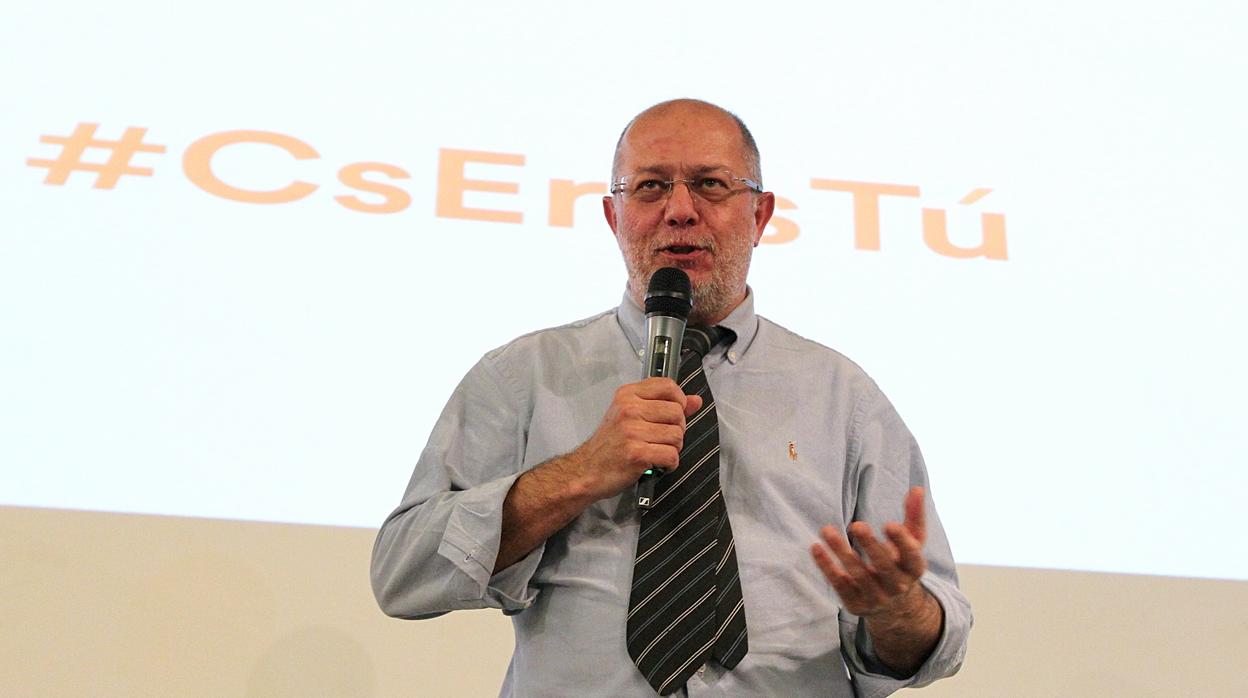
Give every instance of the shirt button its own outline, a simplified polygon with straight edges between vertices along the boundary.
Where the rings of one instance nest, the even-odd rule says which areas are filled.
[[[701,678],[705,675],[706,668],[705,664],[704,664],[697,669],[697,674],[699,678]]]
[[[733,351],[728,352],[728,357],[731,361],[735,362],[737,359],[737,352]]]

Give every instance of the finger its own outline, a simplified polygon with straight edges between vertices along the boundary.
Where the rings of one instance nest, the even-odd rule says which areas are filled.
[[[816,542],[811,547],[812,557],[828,581],[842,598],[845,602],[845,597],[855,595],[856,586],[853,579],[837,562],[824,544]]]
[[[865,583],[871,579],[872,572],[852,547],[846,537],[833,527],[825,527],[821,532],[827,545],[846,572],[858,582]]]
[[[904,588],[912,581],[900,566],[900,554],[897,548],[890,542],[877,538],[866,523],[856,522],[850,529],[853,540],[865,554],[875,572],[876,576],[882,584],[882,589],[887,593],[895,593]]]
[[[636,409],[629,414],[639,417],[643,420],[652,424],[675,425],[683,431],[686,420],[685,414],[680,405],[665,400],[641,400],[636,403]]]
[[[644,443],[638,445],[633,453],[637,456],[633,461],[645,467],[653,466],[668,471],[676,470],[679,465],[679,447],[664,444]]]
[[[926,506],[924,488],[916,486],[910,489],[905,500],[905,524],[910,533],[918,542],[921,547],[926,540]]]
[[[898,567],[910,577],[916,579],[921,576],[926,569],[926,561],[922,554],[922,544],[913,537],[906,526],[895,523],[891,523],[885,526],[885,534],[897,549],[900,555]]]
[[[811,552],[820,568],[843,600],[848,602],[850,598],[856,599],[860,596],[858,582],[839,560],[827,542],[840,539],[839,545],[849,547],[840,531],[831,526],[825,526],[820,532],[823,543],[816,543],[812,545]]]
[[[678,385],[670,378],[652,377],[633,384],[633,392],[639,397],[650,400],[664,400],[677,403],[683,406],[685,402],[685,395]]]
[[[637,429],[634,433],[641,440],[651,444],[672,446],[679,451],[683,446],[685,430],[682,426],[666,424],[646,424]]]
[[[850,531],[853,540],[866,556],[870,563],[877,571],[882,573],[888,568],[896,568],[900,556],[895,547],[889,543],[877,538],[867,524],[859,522],[851,526]]]
[[[649,378],[637,384],[636,394],[644,399],[662,401],[673,402],[680,405],[685,417],[690,417],[702,408],[705,402],[701,395],[684,393],[675,382],[667,378]]]

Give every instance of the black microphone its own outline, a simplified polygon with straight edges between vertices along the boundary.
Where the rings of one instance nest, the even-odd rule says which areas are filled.
[[[681,346],[688,317],[692,309],[692,292],[691,283],[686,273],[678,268],[666,267],[658,270],[652,275],[645,298],[646,338],[643,348],[643,379],[651,377],[666,377],[675,379],[679,369]],[[637,506],[642,509],[650,509],[653,505],[655,483],[664,471],[657,467],[650,467],[641,477],[638,483]]]

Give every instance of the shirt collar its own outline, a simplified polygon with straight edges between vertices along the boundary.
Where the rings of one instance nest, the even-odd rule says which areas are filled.
[[[744,358],[757,333],[759,321],[754,311],[752,289],[747,286],[747,296],[719,325],[732,330],[736,335],[736,340],[731,346],[718,349],[722,352],[727,350],[727,360],[734,365]],[[645,317],[643,309],[634,301],[626,290],[622,301],[617,311],[617,318],[634,352],[640,356],[645,334]]]

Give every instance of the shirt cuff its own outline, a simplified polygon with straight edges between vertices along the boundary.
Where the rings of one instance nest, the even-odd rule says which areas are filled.
[[[902,676],[885,666],[875,654],[873,643],[862,619],[847,613],[841,614],[842,646],[848,667],[858,690],[859,698],[874,698],[888,695],[903,687],[920,687],[956,673],[963,661],[971,623],[970,605],[956,586],[934,575],[928,570],[919,581],[941,606],[944,618],[940,638],[928,657],[912,676]]]
[[[491,575],[500,546],[503,503],[519,473],[458,493],[438,552],[467,577],[466,583],[456,585],[460,590],[456,599],[461,602],[477,602],[472,606],[501,609],[508,615],[520,612],[531,605],[537,596],[537,591],[528,585],[544,552],[544,543],[523,558],[496,574]]]

